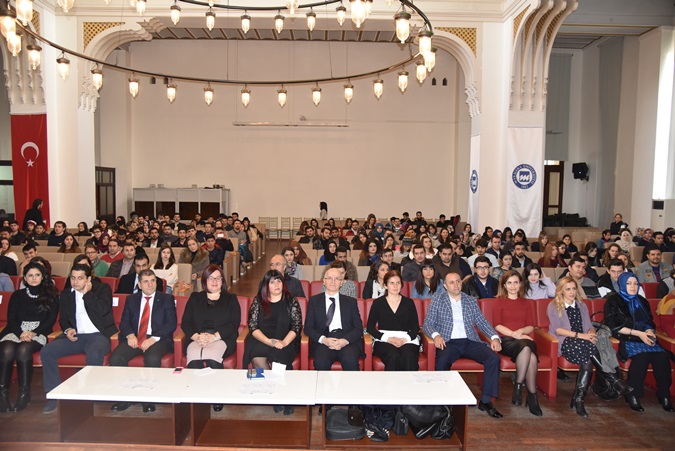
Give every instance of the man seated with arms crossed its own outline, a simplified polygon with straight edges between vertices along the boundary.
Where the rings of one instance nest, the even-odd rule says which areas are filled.
[[[111,354],[110,359],[110,366],[128,366],[129,361],[137,356],[143,356],[144,366],[157,368],[161,367],[161,360],[164,355],[173,351],[173,334],[177,326],[176,306],[174,296],[157,291],[157,280],[153,270],[145,269],[139,273],[139,283],[141,290],[127,297],[120,324],[119,344]],[[127,402],[117,402],[110,409],[114,411],[124,411],[132,404]],[[155,412],[155,404],[143,403],[143,412]]]
[[[322,371],[329,371],[334,362],[339,361],[344,371],[359,371],[359,358],[364,355],[363,346],[363,326],[356,299],[348,296],[340,295],[339,291],[342,281],[339,270],[332,268],[326,272],[324,279],[325,292],[311,297],[307,309],[307,317],[305,323],[305,332],[310,339],[310,356],[314,357],[314,369]]]
[[[132,242],[125,242],[123,249],[123,258],[112,262],[108,270],[107,276],[112,277],[119,278],[127,274],[132,270],[134,259],[136,255],[136,245]]]
[[[493,418],[502,418],[502,414],[495,408],[491,401],[492,397],[498,397],[499,370],[500,362],[497,352],[501,350],[501,342],[496,331],[485,318],[479,308],[476,299],[462,292],[462,282],[459,274],[451,272],[446,275],[444,282],[445,290],[438,290],[432,299],[423,326],[424,333],[432,338],[437,349],[436,354],[436,371],[447,371],[451,369],[453,363],[460,358],[467,358],[484,365],[484,376],[482,396],[478,405],[479,410],[484,411]],[[476,326],[491,339],[490,345],[482,341],[475,330]]]
[[[489,259],[485,256],[479,256],[474,261],[475,274],[466,277],[463,281],[462,291],[468,295],[477,298],[495,298],[498,290],[499,281],[490,275],[491,269],[491,264]]]
[[[59,323],[63,333],[57,339],[43,347],[40,354],[43,365],[44,392],[48,393],[60,384],[61,380],[58,367],[58,359],[69,355],[85,353],[86,359],[86,365],[102,366],[105,356],[110,350],[110,337],[117,332],[112,310],[112,290],[107,284],[92,280],[90,267],[86,265],[75,264],[70,273],[71,290],[64,290],[60,296],[60,316]],[[55,411],[57,407],[56,400],[49,400],[43,409],[43,413],[50,413]]]
[[[110,239],[108,246],[108,252],[100,257],[105,262],[110,266],[115,261],[123,259],[124,255],[122,251],[122,247],[120,241],[116,239]]]
[[[444,280],[444,277],[450,272],[454,272],[460,274],[463,279],[471,275],[471,269],[466,261],[454,252],[457,244],[451,241],[451,242],[444,243],[438,247],[439,252],[433,257],[434,266],[441,279]]]
[[[120,278],[117,288],[116,293],[127,294],[133,294],[139,292],[139,275],[143,270],[150,269],[149,258],[146,254],[139,254],[134,257],[134,270],[125,275]],[[162,279],[157,279],[157,289],[162,292],[164,291],[164,287]]]
[[[289,275],[285,274],[285,270],[287,266],[285,258],[282,255],[278,254],[271,257],[269,266],[270,270],[276,270],[283,274],[287,290],[296,297],[301,297],[306,298],[306,297],[301,284],[299,280]]]
[[[662,253],[659,247],[651,243],[645,250],[647,253],[647,261],[643,262],[639,266],[635,267],[633,271],[638,278],[640,283],[660,282],[670,276],[671,265],[662,261]]]

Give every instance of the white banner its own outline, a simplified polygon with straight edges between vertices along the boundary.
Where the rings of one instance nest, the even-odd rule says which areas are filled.
[[[479,178],[480,139],[480,135],[476,136],[472,136],[470,144],[470,175],[469,179],[470,187],[468,205],[468,215],[467,222],[472,225],[473,230],[478,230],[478,220]]]
[[[522,227],[530,241],[534,240],[542,229],[544,168],[543,155],[544,129],[539,127],[527,128],[509,127],[507,133],[507,157],[506,161],[508,174],[507,203],[506,207],[507,224],[515,230]]]

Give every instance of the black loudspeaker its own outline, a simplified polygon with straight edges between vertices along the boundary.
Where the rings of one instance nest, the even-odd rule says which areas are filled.
[[[574,177],[574,179],[579,179],[588,181],[589,180],[588,171],[588,165],[584,162],[580,163],[574,163],[572,166],[572,170]]]

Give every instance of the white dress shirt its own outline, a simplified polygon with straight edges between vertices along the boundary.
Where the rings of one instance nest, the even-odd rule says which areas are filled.
[[[335,309],[333,318],[328,328],[329,331],[333,331],[335,330],[342,329],[341,316],[339,298],[339,292],[334,295],[330,295],[327,293],[325,293],[326,307],[326,312],[327,314],[332,302],[331,302],[330,298],[335,299]],[[322,335],[319,339],[319,343],[323,343],[323,338],[326,337]]]
[[[76,312],[76,330],[78,334],[85,334],[96,333],[100,332],[97,328],[93,323],[89,317],[86,310],[82,293],[72,289],[75,294]]]
[[[141,302],[139,315],[138,320],[139,327],[143,315],[143,311],[145,307],[146,302],[148,302],[150,303],[150,319],[148,324],[147,335],[151,336],[155,341],[159,341],[161,337],[156,336],[152,336],[152,313],[154,305],[154,301],[155,293],[149,296],[151,298],[147,301],[146,300],[146,295],[141,292]]]

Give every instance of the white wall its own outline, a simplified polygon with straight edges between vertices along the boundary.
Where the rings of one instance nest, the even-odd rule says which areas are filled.
[[[220,183],[231,190],[231,209],[254,218],[261,216],[316,216],[319,201],[328,201],[330,217],[362,216],[374,211],[379,215],[398,215],[405,210],[421,209],[428,217],[466,211],[466,198],[457,198],[457,174],[468,173],[468,158],[458,157],[458,152],[468,153],[468,115],[463,92],[463,78],[455,60],[441,50],[433,75],[439,82],[433,87],[429,77],[421,88],[415,80],[413,64],[406,68],[411,73],[408,91],[402,96],[397,88],[395,73],[384,74],[384,96],[377,102],[372,93],[372,77],[353,81],[356,97],[348,107],[342,97],[342,82],[321,85],[323,97],[318,108],[311,103],[311,85],[287,86],[290,100],[282,110],[276,103],[276,87],[252,87],[252,102],[245,110],[239,100],[239,87],[215,86],[215,99],[210,108],[203,102],[203,84],[179,83],[176,103],[169,105],[161,78],[156,86],[142,78],[139,97],[131,102],[125,77],[107,71],[100,101],[100,164],[118,168],[118,214],[126,214],[120,193],[131,193],[131,188],[163,183],[167,187],[209,186]],[[225,78],[272,80],[329,76],[328,66],[334,75],[371,70],[405,59],[409,53],[396,45],[329,43],[313,43],[257,42],[158,41],[130,44],[130,64],[158,71]],[[332,121],[349,123],[349,128],[272,127],[235,127],[232,122],[265,121],[298,123],[303,115],[308,122]],[[440,86],[443,78],[448,77],[448,87]]]

